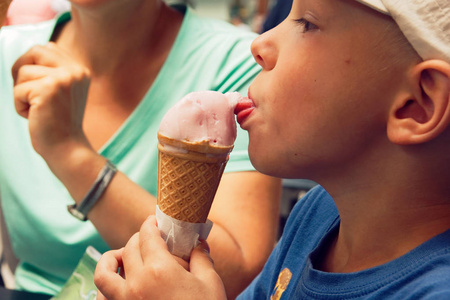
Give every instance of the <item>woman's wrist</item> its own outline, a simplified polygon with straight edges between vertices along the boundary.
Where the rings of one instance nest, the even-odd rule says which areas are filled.
[[[85,196],[96,179],[99,173],[105,165],[107,160],[95,151],[89,144],[83,143],[77,143],[73,142],[59,145],[52,152],[43,157],[50,169],[54,174],[65,186],[77,204]]]
[[[68,205],[68,210],[72,215],[80,220],[85,221],[87,220],[87,215],[90,211],[100,199],[105,191],[107,189],[117,170],[115,166],[108,160],[105,165],[97,176],[95,181],[90,188],[88,192],[81,201],[77,204],[72,204]]]

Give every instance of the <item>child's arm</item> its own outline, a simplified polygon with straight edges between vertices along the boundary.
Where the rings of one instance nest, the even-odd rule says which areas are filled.
[[[169,251],[156,226],[156,220],[153,215],[144,222],[139,233],[132,237],[124,248],[107,252],[102,256],[97,265],[95,273],[95,283],[99,289],[98,299],[118,300],[123,299],[226,299],[225,289],[219,276],[214,269],[214,266],[209,254],[208,245],[204,242],[194,249],[188,267],[184,261],[173,256]],[[124,271],[118,275],[118,268]]]

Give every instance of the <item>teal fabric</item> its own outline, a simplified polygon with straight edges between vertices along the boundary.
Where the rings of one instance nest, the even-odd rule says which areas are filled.
[[[19,289],[55,294],[68,279],[89,244],[101,252],[110,249],[90,222],[79,222],[67,212],[66,206],[74,202],[65,188],[51,172],[44,161],[32,148],[26,120],[17,115],[14,108],[11,72],[11,67],[18,57],[34,45],[48,43],[56,23],[70,19],[70,14],[65,14],[56,20],[30,25],[3,27],[0,33],[0,194],[5,219],[14,251],[20,262],[16,272],[17,285]],[[171,52],[160,73],[142,101],[129,118],[99,152],[113,162],[123,172],[155,196],[157,191],[157,130],[164,113],[180,98],[191,91],[212,90],[223,92],[238,91],[246,95],[249,84],[260,69],[251,56],[250,47],[254,34],[238,30],[228,23],[198,17],[188,8],[181,29]],[[225,172],[253,170],[247,154],[248,137],[244,131],[238,129],[238,137]]]

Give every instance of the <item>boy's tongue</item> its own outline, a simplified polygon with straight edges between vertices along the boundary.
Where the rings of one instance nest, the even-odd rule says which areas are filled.
[[[211,91],[204,91],[200,92],[194,92],[186,95],[174,106],[165,115],[160,124],[159,133],[169,138],[191,142],[197,142],[208,141],[210,145],[217,146],[232,146],[236,138],[236,124],[234,115],[234,111],[237,104],[243,98],[238,92],[223,94],[219,92]]]
[[[241,98],[235,107],[234,112],[235,113],[237,118],[237,122],[242,125],[243,122],[247,117],[253,110],[255,106],[254,102],[250,99],[246,97],[241,97]]]

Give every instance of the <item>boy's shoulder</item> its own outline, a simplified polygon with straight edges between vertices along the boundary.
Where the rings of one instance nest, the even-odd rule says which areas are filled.
[[[333,199],[323,187],[319,185],[317,185],[310,190],[304,197],[300,198],[294,207],[291,213],[290,218],[291,219],[299,217],[303,218],[307,216],[312,219],[308,220],[310,222],[318,216],[321,216],[329,218],[338,216],[338,212]]]
[[[402,257],[387,264],[383,267],[392,272],[389,276],[386,271],[380,282],[384,282],[384,287],[379,289],[376,293],[381,296],[386,295],[395,295],[391,299],[450,299],[450,230],[447,231],[426,242]]]

